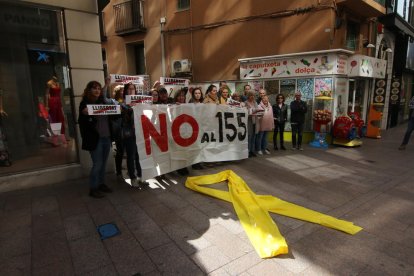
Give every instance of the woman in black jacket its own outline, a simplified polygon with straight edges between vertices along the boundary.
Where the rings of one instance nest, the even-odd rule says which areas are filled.
[[[273,139],[274,150],[278,150],[277,143],[277,137],[278,131],[280,134],[280,148],[283,150],[287,150],[284,146],[284,133],[285,123],[287,120],[287,105],[284,103],[285,99],[283,95],[279,93],[276,97],[276,104],[272,105],[274,121],[275,125]]]
[[[111,137],[109,121],[109,116],[105,115],[94,116],[88,115],[87,104],[108,104],[102,94],[102,87],[100,83],[96,81],[90,81],[85,88],[83,98],[79,107],[79,116],[78,120],[82,141],[82,149],[89,151],[93,163],[90,174],[90,196],[96,198],[100,198],[104,196],[103,192],[113,192],[110,188],[104,184],[105,180],[105,169],[111,145]]]

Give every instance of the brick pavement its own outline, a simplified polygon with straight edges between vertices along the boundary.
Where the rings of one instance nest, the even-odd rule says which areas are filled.
[[[0,194],[0,275],[244,275],[414,275],[414,267],[414,143],[409,144],[406,151],[397,151],[405,127],[388,130],[380,140],[365,139],[362,147],[353,149],[330,147],[327,151],[305,147],[305,151],[273,152],[269,155],[236,162],[226,162],[191,174],[206,174],[231,169],[244,178],[253,191],[259,194],[270,194],[291,202],[352,221],[365,229],[353,236],[320,226],[273,214],[272,215],[289,245],[290,254],[266,260],[260,259],[249,242],[230,204],[190,191],[183,186],[185,178],[172,173],[167,175],[167,180],[159,185],[152,183],[151,189],[136,190],[118,182],[113,175],[108,175],[108,181],[115,191],[103,199],[94,199],[87,196],[87,178],[79,180]],[[110,222],[116,223],[122,234],[101,242],[95,226]]]

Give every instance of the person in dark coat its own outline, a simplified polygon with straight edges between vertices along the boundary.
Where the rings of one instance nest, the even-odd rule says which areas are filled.
[[[272,106],[273,112],[273,116],[275,125],[273,139],[274,150],[278,150],[277,142],[277,138],[278,132],[280,135],[280,148],[283,150],[287,150],[284,146],[284,130],[288,115],[287,114],[287,105],[284,103],[285,99],[283,95],[279,93],[276,97],[276,102],[277,103]]]
[[[111,134],[108,115],[93,116],[88,114],[87,104],[108,104],[103,95],[102,91],[102,87],[100,83],[96,81],[90,81],[85,88],[83,97],[79,107],[79,116],[78,120],[82,142],[82,149],[89,151],[92,161],[92,165],[89,182],[90,188],[89,196],[96,198],[104,197],[103,192],[113,192],[109,187],[105,185],[105,173],[106,165],[110,150],[111,144]]]
[[[293,150],[297,149],[299,150],[303,150],[302,145],[302,137],[305,119],[305,115],[307,111],[307,106],[306,102],[302,101],[301,98],[301,93],[302,92],[298,91],[295,94],[295,100],[291,102],[290,106],[291,110],[291,117],[292,139],[292,148]]]

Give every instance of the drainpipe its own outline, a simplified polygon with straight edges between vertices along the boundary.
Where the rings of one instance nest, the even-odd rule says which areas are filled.
[[[166,76],[165,59],[164,39],[164,36],[163,29],[166,22],[166,17],[161,17],[160,20],[160,33],[161,49],[161,53],[162,71],[162,76],[164,77]]]

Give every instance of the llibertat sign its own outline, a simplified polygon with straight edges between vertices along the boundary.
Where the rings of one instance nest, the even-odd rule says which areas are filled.
[[[168,96],[170,97],[174,97],[177,92],[181,89],[189,86],[189,81],[188,79],[172,78],[164,77],[160,77],[160,83],[168,92]]]
[[[119,105],[87,105],[88,113],[88,115],[114,115],[121,114],[120,107]]]
[[[138,85],[144,85],[144,77],[139,75],[126,75],[114,74],[110,74],[111,82],[111,83],[116,84],[125,84],[130,83]]]
[[[126,104],[131,105],[129,104],[144,103],[151,104],[153,99],[152,96],[138,95],[126,95],[125,100],[126,100]]]
[[[246,109],[224,105],[183,104],[170,106],[166,105],[158,105],[140,104],[133,107],[137,146],[142,170],[142,179],[144,180],[201,162],[212,162],[244,159],[248,157],[247,121],[248,115]]]

